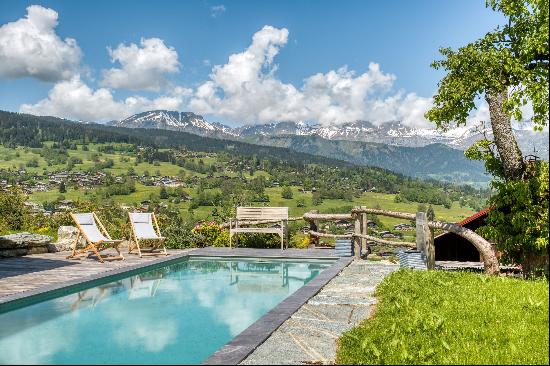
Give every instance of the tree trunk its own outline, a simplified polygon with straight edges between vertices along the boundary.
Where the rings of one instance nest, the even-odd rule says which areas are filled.
[[[519,148],[511,127],[511,119],[504,109],[504,105],[508,98],[506,88],[499,92],[486,91],[486,100],[489,106],[491,124],[495,142],[499,156],[503,166],[505,178],[507,181],[521,178],[524,172],[525,167],[521,150]]]

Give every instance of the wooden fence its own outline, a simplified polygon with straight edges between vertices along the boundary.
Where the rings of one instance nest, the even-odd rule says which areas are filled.
[[[321,237],[338,238],[349,238],[353,240],[355,256],[359,258],[362,246],[367,246],[368,240],[387,245],[393,246],[414,248],[423,252],[427,259],[428,268],[432,270],[435,266],[434,228],[454,233],[470,241],[478,250],[484,263],[485,273],[494,275],[500,272],[499,264],[494,250],[491,244],[473,231],[453,223],[428,220],[426,212],[408,213],[367,208],[363,206],[356,206],[350,213],[338,214],[321,214],[315,210],[309,211],[301,217],[289,217],[289,221],[304,220],[309,223],[309,235],[315,240]],[[385,240],[368,234],[368,225],[367,214],[384,216],[403,219],[416,222],[416,243]],[[354,223],[354,230],[352,234],[339,234],[323,233],[318,230],[320,221],[348,221]],[[266,221],[247,222],[239,225],[248,225],[267,224],[277,222],[272,220],[264,220]],[[228,227],[228,224],[222,224],[222,227]]]
[[[470,241],[478,250],[483,260],[485,273],[490,274],[497,274],[500,272],[499,265],[495,252],[491,244],[473,231],[456,224],[438,221],[429,221],[425,212],[417,212],[416,214],[375,209],[370,209],[363,206],[358,206],[352,210],[350,214],[321,214],[316,211],[311,211],[303,215],[303,219],[310,223],[310,234],[314,237],[345,237],[354,239],[354,251],[357,258],[360,254],[361,248],[366,245],[366,241],[369,240],[387,245],[403,247],[413,247],[423,252],[427,259],[427,264],[429,269],[435,268],[435,253],[433,229],[440,229],[445,231],[452,232]],[[368,234],[367,214],[371,214],[404,219],[416,222],[416,243],[410,243],[384,240]],[[342,235],[322,233],[318,231],[318,226],[320,221],[339,221],[342,220],[354,222],[354,230],[353,234],[346,234]]]

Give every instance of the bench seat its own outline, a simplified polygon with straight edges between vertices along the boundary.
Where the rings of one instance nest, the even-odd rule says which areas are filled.
[[[232,238],[235,233],[236,236],[236,244],[238,241],[238,233],[270,233],[279,234],[281,237],[281,250],[285,249],[284,248],[285,237],[287,232],[288,212],[288,207],[237,207],[237,213],[236,218],[230,220],[230,247],[232,247]],[[263,224],[280,224],[279,227],[251,227],[247,225]],[[239,226],[239,224],[243,225],[243,224],[248,226]]]

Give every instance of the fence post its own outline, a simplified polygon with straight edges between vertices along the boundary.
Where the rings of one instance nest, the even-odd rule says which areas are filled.
[[[427,214],[424,212],[417,212],[416,217],[416,242],[417,250],[423,252],[426,257],[428,269],[433,269],[435,266],[435,252],[433,236],[433,231],[429,228],[428,223]]]
[[[361,257],[361,248],[362,238],[356,236],[353,238],[354,246],[354,255],[357,260]],[[363,215],[355,213],[353,216],[355,224],[354,228],[354,232],[357,236],[357,234],[361,234],[361,216]],[[358,206],[354,207],[356,208],[356,209],[361,207]]]
[[[317,220],[314,220],[310,221],[310,226],[309,230],[311,231],[318,232],[318,224]],[[315,236],[310,236],[310,244],[312,244],[316,247],[319,243],[319,238]],[[310,213],[315,214],[319,213],[319,211],[317,210],[311,210]]]
[[[361,233],[364,235],[368,235],[368,223],[367,214],[362,212],[361,217],[362,218]],[[365,252],[368,253],[368,247],[367,240],[366,238],[362,238],[362,246],[361,244],[362,250],[364,247]],[[366,206],[361,206],[362,209],[366,209]]]

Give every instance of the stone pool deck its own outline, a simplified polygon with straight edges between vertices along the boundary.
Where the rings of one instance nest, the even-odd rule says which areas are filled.
[[[370,316],[376,303],[374,292],[376,286],[382,281],[385,276],[398,269],[398,265],[381,262],[373,262],[362,260],[355,260],[338,275],[331,280],[318,294],[313,297],[287,320],[261,345],[248,356],[241,364],[247,365],[274,364],[334,364],[336,353],[337,340],[341,334],[355,326]]]
[[[17,296],[24,296],[33,292],[50,289],[58,285],[75,282],[87,278],[113,274],[137,267],[151,264],[156,261],[170,259],[183,256],[191,250],[169,250],[170,256],[145,256],[140,259],[137,255],[124,253],[125,260],[107,261],[100,263],[95,257],[91,256],[76,260],[66,258],[69,252],[46,253],[10,258],[0,258],[0,303]],[[108,255],[116,255],[115,250],[109,249],[102,252]]]

